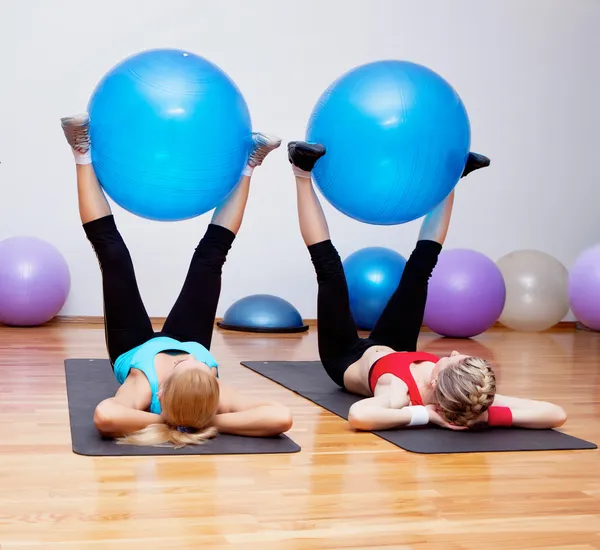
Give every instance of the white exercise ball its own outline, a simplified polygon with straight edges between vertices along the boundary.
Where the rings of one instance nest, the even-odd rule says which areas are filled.
[[[569,311],[569,304],[567,288],[568,280],[568,271],[562,263],[550,255],[536,250],[519,250],[508,254],[499,259],[497,264],[504,278],[506,286],[506,300],[504,309],[499,321],[504,325],[515,330],[526,331],[543,331],[559,323]]]

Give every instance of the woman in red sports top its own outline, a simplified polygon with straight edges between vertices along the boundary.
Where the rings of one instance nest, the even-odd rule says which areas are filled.
[[[368,338],[360,338],[350,311],[347,285],[340,257],[330,239],[327,222],[312,185],[310,171],[326,151],[322,145],[291,141],[288,145],[288,153],[296,179],[300,229],[316,271],[318,283],[318,342],[321,361],[332,380],[347,391],[367,397],[351,407],[348,421],[355,429],[378,430],[425,424],[429,422],[452,429],[464,429],[479,421],[494,426],[516,426],[530,428],[550,428],[562,425],[566,419],[564,411],[557,405],[497,395],[493,369],[486,360],[454,352],[448,357],[441,358],[415,350],[423,319],[429,279],[436,264],[448,229],[454,198],[454,191],[424,219],[416,247],[406,264],[400,283]],[[489,158],[470,152],[462,176],[489,165]]]

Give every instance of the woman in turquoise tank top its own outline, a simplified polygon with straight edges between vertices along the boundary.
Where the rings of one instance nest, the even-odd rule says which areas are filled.
[[[209,351],[221,284],[221,269],[241,224],[249,192],[250,179],[254,168],[260,165],[268,153],[280,145],[279,139],[262,134],[252,134],[252,151],[240,182],[222,205],[216,209],[210,225],[195,251],[182,290],[161,331],[154,331],[140,296],[130,254],[116,226],[108,203],[98,182],[92,164],[88,114],[62,119],[63,130],[75,156],[80,215],[84,230],[97,256],[102,274],[106,343],[114,373],[121,385],[115,396],[100,402],[95,409],[94,422],[101,435],[118,438],[120,442],[141,445],[155,445],[168,442],[177,446],[201,443],[219,432],[249,436],[275,436],[287,431],[291,425],[290,411],[280,404],[253,401],[224,386],[218,379],[218,364]]]

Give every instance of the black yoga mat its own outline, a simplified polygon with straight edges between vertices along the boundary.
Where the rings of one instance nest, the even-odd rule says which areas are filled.
[[[96,405],[101,401],[113,395],[119,387],[107,359],[70,359],[65,361],[65,370],[73,452],[88,456],[128,456],[151,455],[204,455],[293,453],[300,451],[300,447],[286,436],[263,438],[236,436],[221,434],[203,445],[197,446],[188,446],[181,449],[174,449],[170,447],[146,447],[127,445],[119,445],[113,440],[101,438],[93,423],[93,413]]]
[[[478,429],[463,431],[453,431],[429,425],[421,427],[382,431],[377,431],[372,433],[410,452],[429,454],[511,451],[597,449],[597,445],[554,430],[531,430],[515,428],[489,429]],[[242,362],[244,366],[291,390],[342,418],[347,419],[350,406],[362,398],[342,390],[329,378],[320,362],[298,362],[273,361],[269,362]]]

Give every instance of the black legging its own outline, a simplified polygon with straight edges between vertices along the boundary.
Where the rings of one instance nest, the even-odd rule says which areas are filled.
[[[318,285],[318,341],[320,358],[328,374],[339,386],[344,387],[343,378],[348,367],[359,359],[369,347],[376,345],[385,345],[397,351],[415,351],[424,315],[429,279],[437,262],[442,247],[438,242],[425,240],[419,241],[406,264],[400,283],[385,308],[368,338],[360,338],[350,309],[348,289],[341,259],[330,239],[308,247],[317,275]]]
[[[156,336],[167,336],[182,341],[195,341],[210,350],[214,321],[221,288],[221,271],[236,234],[225,228],[214,224],[209,225],[193,256],[185,282],[178,298],[167,318],[161,332],[155,333],[140,295],[130,254],[115,224],[114,217],[110,215],[82,225],[96,253],[102,273],[106,343],[112,365],[120,355],[142,344]]]

